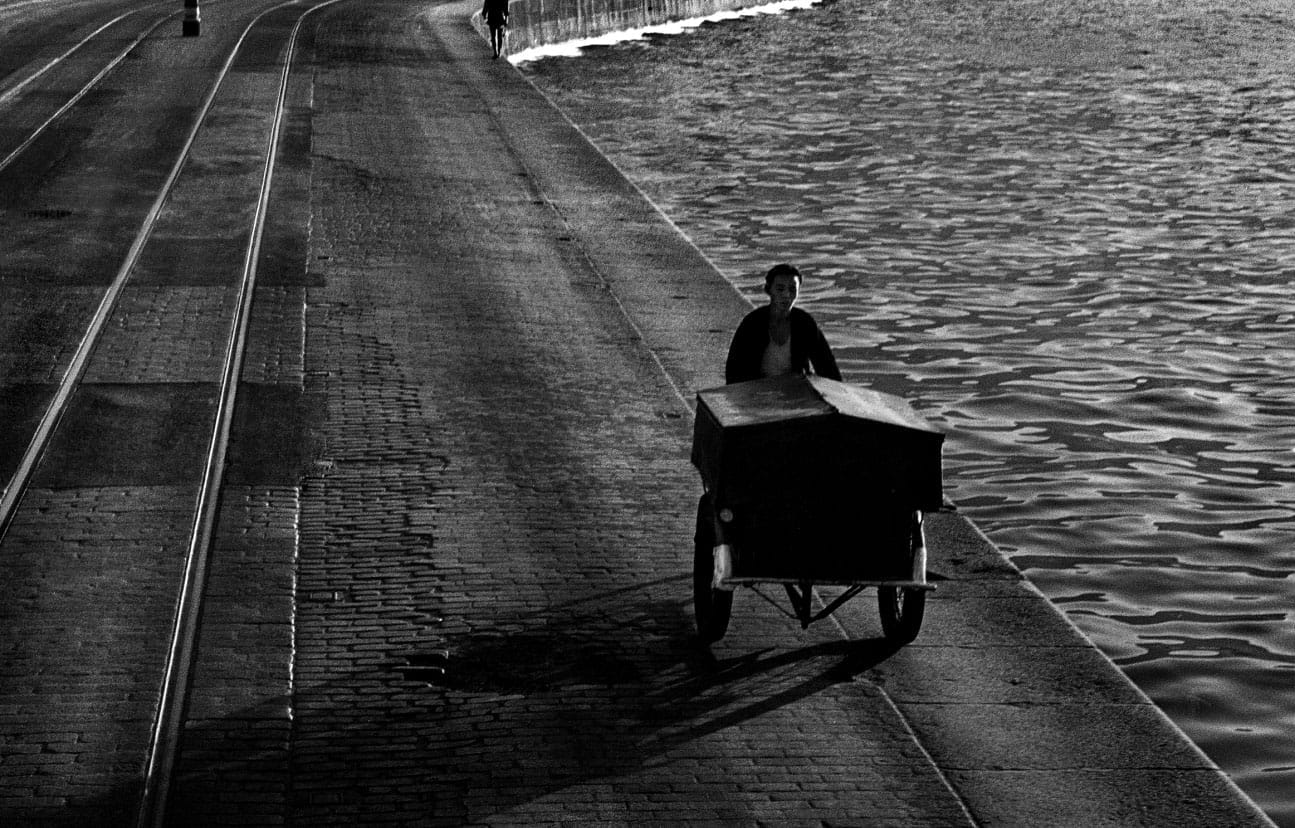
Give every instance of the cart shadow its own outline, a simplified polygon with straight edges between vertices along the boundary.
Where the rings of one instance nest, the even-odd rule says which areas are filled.
[[[498,724],[498,733],[476,743],[469,773],[473,781],[443,794],[477,820],[597,779],[615,785],[619,780],[652,778],[666,755],[711,755],[744,727],[762,728],[761,717],[788,709],[843,684],[861,687],[860,676],[895,654],[901,647],[883,638],[808,643],[796,639],[732,656],[719,656],[697,638],[693,629],[690,600],[678,598],[681,579],[669,579],[674,596],[639,595],[609,610],[606,601],[567,605],[557,617],[551,610],[541,618],[513,619],[509,630],[484,630],[450,640],[451,659],[436,685],[455,694],[458,712],[468,720],[488,712]],[[497,791],[491,809],[474,805],[474,791],[484,785]],[[730,792],[712,788],[705,796],[722,798]],[[708,746],[689,747],[714,737],[720,741]],[[500,801],[502,789],[516,792],[505,801]]]
[[[283,717],[284,699],[275,699],[191,724],[184,734],[185,744],[202,748],[184,756],[173,792],[172,818],[209,812],[214,803],[251,798],[243,807],[276,809],[265,799],[280,791],[283,811],[294,821],[354,820],[381,812],[408,824],[486,822],[500,815],[523,820],[529,803],[563,801],[569,788],[578,802],[596,789],[612,803],[627,795],[619,787],[660,785],[731,742],[743,728],[763,728],[758,719],[858,678],[897,650],[883,639],[810,643],[802,647],[797,640],[721,658],[695,639],[689,601],[680,596],[687,581],[671,578],[574,601],[531,614],[493,617],[488,626],[430,642],[420,651],[393,649],[381,662],[318,682],[303,680],[294,693],[290,741],[263,739],[268,724]],[[713,802],[732,796],[736,808],[743,794],[709,783],[695,793]],[[670,770],[678,757],[685,757],[682,771]]]
[[[789,707],[839,685],[854,682],[859,676],[893,656],[901,647],[884,638],[824,643],[788,650],[767,648],[730,658],[717,658],[707,646],[693,638],[697,658],[689,665],[693,675],[659,695],[657,708],[673,711],[672,717],[689,725],[685,731],[662,732],[654,741],[664,750],[738,726],[778,710]],[[807,675],[800,672],[807,666],[816,666]]]

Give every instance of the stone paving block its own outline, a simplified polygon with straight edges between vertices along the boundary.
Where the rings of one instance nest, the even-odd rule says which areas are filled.
[[[123,383],[106,385],[80,385],[31,482],[36,486],[192,486],[196,489],[204,462],[207,441],[200,437],[211,429],[216,389],[208,384],[147,384]]]
[[[231,288],[206,286],[171,288],[130,284],[122,291],[96,347],[96,356],[87,367],[84,382],[105,384],[138,383],[211,383],[219,379],[225,353],[225,345],[233,319],[236,295]]]
[[[0,708],[6,711],[5,739],[0,744],[0,814],[8,825],[43,820],[110,819],[132,813],[168,640],[175,583],[182,563],[186,524],[193,510],[184,490],[164,487],[107,487],[57,490],[30,489],[5,538],[6,578],[0,581],[0,626],[7,630],[0,668]]]
[[[78,334],[89,322],[100,303],[102,289],[80,286],[70,286],[55,290],[48,284],[38,280],[29,281],[11,276],[10,263],[6,261],[6,273],[0,276],[0,288],[7,301],[0,303],[0,383],[8,396],[10,386],[59,383],[80,339]]]
[[[975,815],[980,825],[993,826],[1044,824],[1061,828],[1077,828],[1178,825],[1171,815],[1186,807],[1199,817],[1199,825],[1222,826],[1256,825],[1255,818],[1238,809],[1236,797],[1219,796],[1215,772],[1162,768],[1132,768],[1113,771],[1078,767],[1054,770],[950,771],[951,776],[960,788],[973,792],[978,805]]]
[[[262,284],[259,279],[252,305],[246,350],[241,380],[250,383],[288,385],[300,387],[304,378],[305,291],[303,287]],[[298,263],[297,270],[303,269],[305,263]]]

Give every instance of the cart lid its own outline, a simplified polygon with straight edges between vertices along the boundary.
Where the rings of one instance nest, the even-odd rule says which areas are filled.
[[[840,502],[876,497],[880,493],[911,503],[913,508],[938,509],[942,502],[941,451],[944,435],[925,422],[902,398],[815,376],[791,375],[723,386],[698,392],[698,415],[694,422],[692,458],[708,491],[727,503],[750,502],[787,492],[812,493],[814,500]]]
[[[934,434],[940,433],[923,420],[902,398],[813,375],[798,374],[733,384],[700,391],[698,397],[723,429],[820,417],[844,416]]]

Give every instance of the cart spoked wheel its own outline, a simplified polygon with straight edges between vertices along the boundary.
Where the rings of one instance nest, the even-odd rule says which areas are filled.
[[[906,644],[916,639],[923,621],[926,601],[926,590],[908,587],[882,586],[878,588],[878,605],[884,636],[895,643]],[[920,513],[914,513],[914,517],[909,525],[908,538],[911,559],[919,554],[919,548],[923,550],[921,560],[915,567],[925,571],[923,530]]]
[[[713,520],[708,496],[704,494],[699,505],[695,541],[694,570],[694,605],[698,636],[705,643],[712,643],[721,639],[726,633],[731,614],[733,591],[719,590],[712,588],[714,568],[713,548],[714,544]]]

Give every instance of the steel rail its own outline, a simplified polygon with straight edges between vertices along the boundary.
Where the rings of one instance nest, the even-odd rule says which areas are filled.
[[[19,0],[16,2],[9,3],[4,5],[0,5],[0,13],[11,12],[29,6],[47,2],[47,0]]]
[[[281,142],[293,54],[302,24],[308,15],[341,0],[327,0],[305,10],[298,18],[288,38],[271,128],[265,149],[263,173],[249,243],[245,253],[235,315],[227,343],[216,418],[209,447],[181,589],[145,773],[144,786],[137,823],[138,828],[162,828],[166,823],[168,801],[184,724],[211,547],[219,515],[220,497],[244,356],[257,275],[257,267],[273,181],[276,157]],[[266,15],[300,1],[292,0],[263,11],[249,23],[238,43]]]
[[[0,496],[0,542],[4,538],[41,456],[83,376],[91,354],[114,307],[133,271],[188,158],[220,88],[229,72],[241,46],[257,19],[273,9],[268,9],[249,24],[237,40],[201,105],[177,157],[131,245],[123,262],[104,294],[88,324],[53,397],[47,406],[12,477]],[[287,6],[289,1],[273,8]]]
[[[176,610],[158,710],[153,729],[137,826],[163,826],[185,708],[207,569],[208,555],[217,517],[226,456],[244,353],[258,258],[280,134],[290,66],[299,20],[289,39],[263,165],[263,170],[249,243],[245,251],[235,311],[225,349],[215,422],[207,449],[202,483],[198,494],[194,524],[187,553],[183,580]],[[244,30],[244,38],[264,16],[289,4],[282,4],[259,13]]]
[[[58,56],[51,59],[42,67],[0,94],[0,106],[4,106],[11,100],[21,93],[22,89],[38,79],[55,66],[62,62],[110,27],[130,16],[141,13],[153,6],[164,5],[161,3],[153,3],[121,14],[105,23],[97,29],[87,35],[80,41]],[[17,6],[0,6],[0,13],[14,8]],[[172,12],[167,18],[174,16],[180,12]],[[131,47],[138,44],[138,39]]]
[[[127,57],[142,41],[148,37],[164,23],[179,15],[182,11],[176,11],[161,17],[141,34],[128,46],[104,67],[55,112],[29,134],[27,138],[0,161],[0,170],[5,169],[55,122],[74,106]],[[0,97],[0,104],[4,103],[9,96],[14,95],[23,87],[86,42],[83,41],[62,56]],[[92,37],[127,15],[123,15],[89,36]]]

